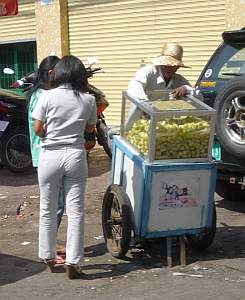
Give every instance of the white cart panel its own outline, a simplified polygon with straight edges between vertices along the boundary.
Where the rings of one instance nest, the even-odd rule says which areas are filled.
[[[210,162],[206,163],[196,163],[154,164],[145,162],[138,154],[138,152],[121,137],[114,137],[114,151],[112,172],[113,184],[117,184],[122,187],[130,201],[134,226],[134,230],[137,235],[143,237],[159,237],[171,235],[178,235],[199,232],[200,229],[211,226],[212,218],[216,172],[216,165]]]
[[[115,147],[115,159],[114,166],[113,183],[116,184],[120,185],[121,175],[121,168],[123,161],[123,152],[117,147]]]
[[[144,188],[144,176],[142,168],[142,165],[138,165],[122,151],[119,147],[115,147],[115,160],[114,165],[113,184],[117,184],[123,187],[130,201],[133,214],[134,218],[134,224],[136,232],[139,232],[140,225],[141,209],[141,205],[143,196]],[[129,147],[132,153],[136,155],[138,154],[130,145]]]
[[[152,178],[150,211],[147,232],[168,231],[186,229],[202,228],[207,224],[209,199],[209,190],[211,174],[211,170],[201,170],[185,170],[157,172],[152,172]]]

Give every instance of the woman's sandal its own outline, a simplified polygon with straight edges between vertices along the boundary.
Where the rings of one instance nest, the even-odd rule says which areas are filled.
[[[69,279],[76,279],[83,278],[84,274],[82,271],[81,267],[79,265],[71,264],[65,264],[64,267],[66,271],[67,275]]]
[[[55,259],[44,259],[44,263],[48,266],[51,272],[54,272],[55,268],[55,263],[56,265]]]
[[[56,253],[56,255],[64,256],[65,258],[66,254],[66,251],[64,250],[57,250]]]
[[[60,246],[59,249],[56,250],[56,264],[63,265],[65,262],[66,254],[66,250],[65,248]]]
[[[63,265],[65,262],[65,258],[64,257],[60,255],[56,255],[55,263],[58,265]]]

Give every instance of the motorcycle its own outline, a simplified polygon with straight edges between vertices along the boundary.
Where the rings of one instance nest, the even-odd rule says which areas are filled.
[[[105,121],[105,117],[103,113],[105,109],[109,106],[109,104],[104,93],[100,90],[94,86],[88,83],[88,93],[93,94],[95,98],[97,106],[97,117],[96,128],[93,133],[89,133],[85,132],[85,148],[88,152],[96,146],[96,142],[101,146],[102,146],[107,155],[112,159],[112,147],[110,135],[110,129]],[[88,78],[92,78],[94,74],[98,73],[103,71],[101,67],[92,69],[92,65],[98,63],[97,58],[90,58],[87,62],[88,66],[86,69]]]
[[[32,162],[30,148],[28,124],[26,104],[25,94],[20,90],[17,93],[17,90],[12,90],[0,89],[0,156],[1,164],[7,169],[13,172],[26,172],[32,168]],[[31,86],[31,76],[26,83],[21,85],[25,86],[23,90],[24,92],[26,88]],[[3,70],[5,74],[13,74],[9,68]],[[17,84],[15,82],[15,87]],[[23,82],[25,81],[21,79]]]
[[[35,80],[36,72],[33,72],[14,82],[10,87],[12,90],[0,89],[0,160],[2,165],[7,169],[15,173],[26,172],[32,168],[32,162],[30,148],[28,122],[26,94],[32,86]],[[110,130],[105,121],[105,117],[103,113],[109,104],[106,99],[104,93],[94,86],[90,84],[88,86],[88,92],[95,96],[97,107],[97,121],[95,131],[91,134],[85,134],[85,148],[88,152],[95,147],[96,142],[103,147],[104,150],[110,158],[112,157],[111,144],[111,140],[109,136],[109,130]],[[92,65],[97,62],[89,60],[89,64],[86,69],[88,78],[92,78],[95,73],[102,72],[102,68],[92,68]],[[14,74],[14,71],[6,67],[3,71],[6,74]]]

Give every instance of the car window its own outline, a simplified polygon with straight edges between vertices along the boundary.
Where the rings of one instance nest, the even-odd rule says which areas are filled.
[[[239,44],[238,46],[232,45],[225,45],[227,46],[223,48],[223,53],[221,57],[221,61],[219,63],[220,66],[217,71],[217,78],[222,79],[227,79],[234,78],[234,74],[245,74],[245,46],[241,47]]]

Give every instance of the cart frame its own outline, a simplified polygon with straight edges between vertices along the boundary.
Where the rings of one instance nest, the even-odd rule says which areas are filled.
[[[102,221],[103,231],[108,250],[115,257],[123,257],[129,249],[132,231],[136,240],[159,238],[167,238],[168,255],[170,253],[171,237],[180,237],[181,253],[185,253],[183,248],[185,236],[194,247],[200,249],[209,247],[213,240],[216,228],[216,214],[214,200],[217,166],[212,160],[212,148],[215,118],[215,111],[195,98],[196,103],[205,109],[195,110],[195,116],[207,116],[207,111],[211,121],[211,129],[208,154],[206,158],[182,159],[154,160],[155,154],[155,143],[156,135],[154,131],[155,126],[151,125],[149,155],[145,157],[132,145],[124,138],[125,110],[125,102],[127,97],[144,111],[149,114],[149,106],[147,109],[144,102],[140,102],[130,97],[127,93],[123,91],[122,98],[121,135],[114,135],[112,142],[112,183],[108,188],[104,196],[102,212]],[[197,202],[186,207],[182,206],[163,208],[159,206],[159,184],[167,178],[171,181],[180,181],[182,175],[192,178],[187,181],[191,191],[193,183],[194,188],[193,197]],[[169,118],[169,113],[159,113],[152,109],[150,117],[153,125],[164,115]],[[193,115],[193,111],[177,112],[173,111],[174,116]],[[157,194],[153,193],[156,188]],[[182,261],[185,261],[182,254]]]
[[[192,95],[188,95],[187,99],[192,100],[200,108],[195,110],[195,116],[205,117],[210,116],[210,134],[208,150],[208,155],[206,158],[202,158],[168,159],[164,159],[163,162],[172,162],[170,163],[177,162],[199,162],[212,161],[212,154],[213,140],[215,129],[216,111]],[[156,137],[156,130],[155,132],[156,123],[164,116],[169,119],[170,112],[168,111],[162,112],[164,111],[157,111],[152,108],[150,109],[151,115],[151,124],[149,133],[150,137],[149,144],[150,144],[148,157],[145,158],[149,162],[153,162],[155,157]],[[148,101],[139,100],[132,97],[125,91],[123,91],[122,94],[121,124],[120,129],[121,136],[125,136],[125,121],[126,99],[128,99],[145,113],[149,113],[149,106],[146,107]],[[189,116],[193,115],[193,111],[191,110],[180,111],[176,110],[171,112],[175,116]],[[161,162],[161,160],[158,161]]]

